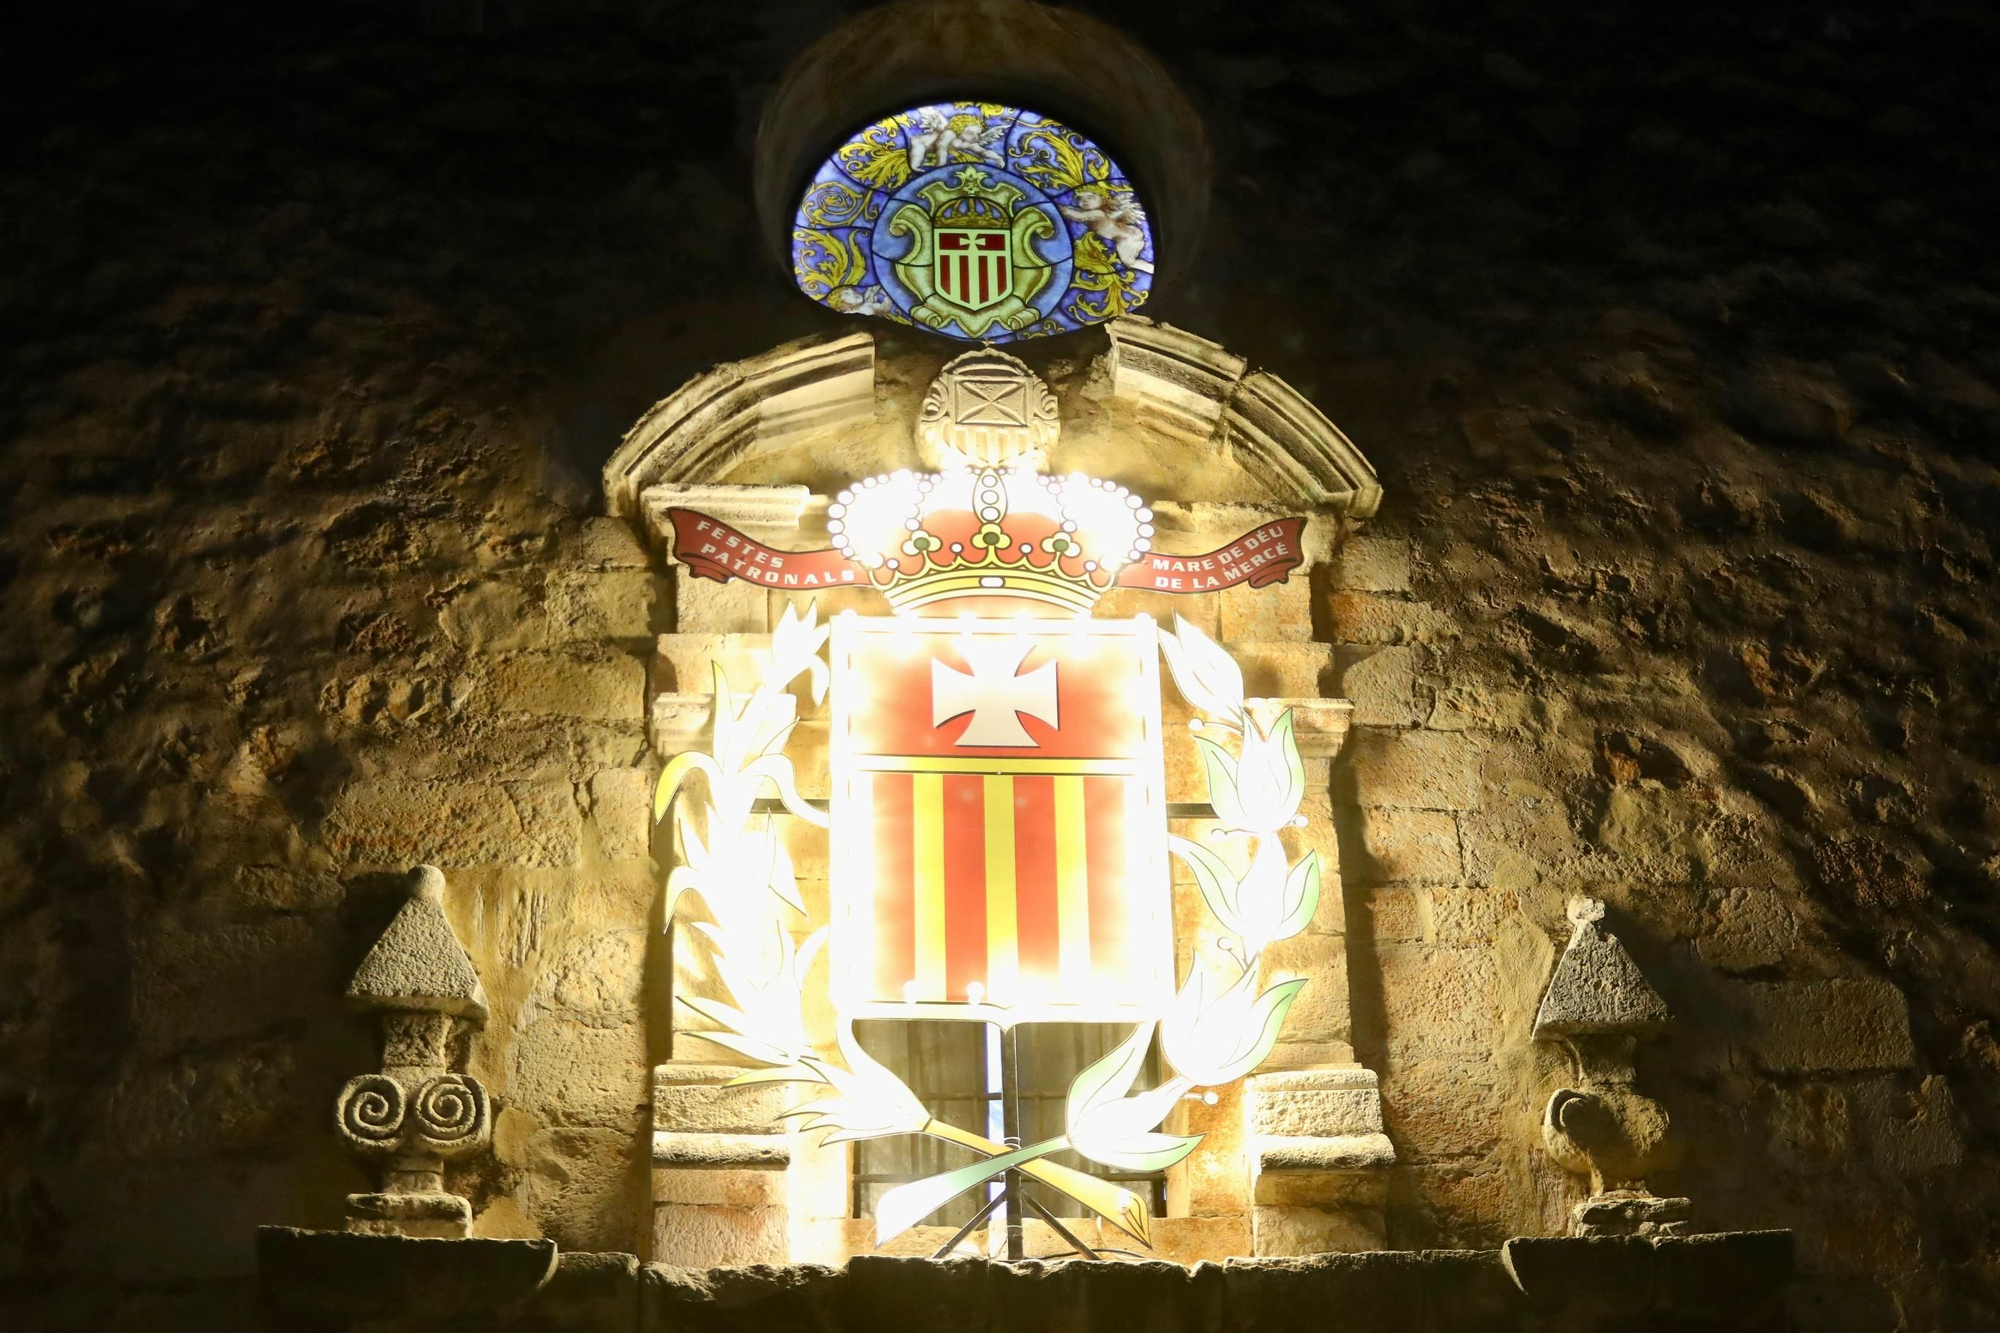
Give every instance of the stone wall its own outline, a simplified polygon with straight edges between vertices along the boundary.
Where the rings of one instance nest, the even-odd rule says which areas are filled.
[[[1999,1004],[1990,907],[2000,860],[1991,532],[2000,513],[1995,275],[1982,223],[1994,132],[1989,19],[1917,3],[1889,15],[1820,7],[1233,7],[1193,2],[1124,16],[1182,74],[1209,117],[1224,165],[1201,263],[1151,311],[1268,365],[1330,413],[1382,470],[1386,501],[1310,608],[1358,725],[1333,785],[1355,957],[1353,1047],[1385,1080],[1392,1246],[1474,1245],[1557,1231],[1577,1188],[1537,1147],[1539,1103],[1568,1072],[1527,1034],[1576,890],[1608,899],[1615,928],[1679,1016],[1638,1072],[1677,1118],[1699,1227],[1797,1229],[1800,1323],[1829,1329],[1968,1328],[1992,1321]],[[336,1226],[341,1195],[364,1184],[330,1134],[332,1094],[375,1055],[337,989],[396,906],[395,869],[436,861],[495,1010],[472,1066],[501,1102],[494,1165],[464,1182],[486,1235],[546,1234],[568,1248],[634,1250],[645,1227],[640,1129],[658,1016],[639,983],[657,908],[640,815],[645,660],[669,601],[627,529],[599,515],[595,472],[648,402],[708,366],[843,323],[794,298],[752,240],[747,160],[761,90],[831,10],[486,4],[490,23],[414,27],[398,8],[108,10],[8,45],[14,155],[0,184],[10,261],[0,279],[5,705],[0,776],[0,1284],[29,1327],[199,1327],[248,1324],[254,1225]]]

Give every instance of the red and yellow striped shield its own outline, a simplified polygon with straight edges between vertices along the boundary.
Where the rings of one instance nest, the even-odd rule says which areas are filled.
[[[1148,618],[1106,621],[865,618],[838,616],[832,629],[832,957],[835,1006],[846,1017],[939,1017],[995,1021],[1131,1021],[1161,1015],[1172,996],[1172,947],[1155,624]]]

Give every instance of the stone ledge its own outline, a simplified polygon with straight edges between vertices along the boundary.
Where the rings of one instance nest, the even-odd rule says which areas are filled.
[[[655,1168],[728,1169],[780,1171],[790,1166],[792,1156],[789,1138],[783,1133],[741,1134],[693,1133],[656,1130],[653,1135],[652,1160]]]
[[[1396,1158],[1393,1146],[1383,1132],[1329,1136],[1255,1136],[1250,1144],[1255,1163],[1254,1169],[1259,1176],[1274,1172],[1336,1173],[1379,1169],[1394,1165]]]
[[[267,1300],[277,1308],[295,1313],[368,1320],[393,1318],[416,1324],[505,1315],[521,1308],[553,1275],[557,1266],[557,1245],[547,1240],[445,1239],[309,1230],[269,1226],[257,1229],[257,1253],[260,1284]]]
[[[1246,704],[1260,724],[1268,725],[1289,708],[1294,712],[1294,734],[1303,757],[1330,758],[1340,751],[1345,741],[1354,709],[1352,702],[1343,698],[1328,698],[1315,695],[1246,699]]]
[[[288,1328],[365,1319],[376,1330],[478,1327],[489,1333],[872,1333],[975,1333],[998,1328],[1047,1328],[1097,1333],[1143,1325],[1157,1333],[1261,1333],[1330,1319],[1343,1328],[1394,1328],[1401,1333],[1672,1328],[1679,1333],[1758,1333],[1786,1328],[1785,1297],[1794,1266],[1791,1232],[1753,1232],[1656,1239],[1519,1238],[1489,1251],[1364,1251],[1196,1264],[1060,1260],[1016,1264],[859,1255],[843,1269],[783,1264],[703,1269],[641,1264],[625,1254],[562,1254],[547,1241],[417,1240],[263,1228],[257,1246],[266,1296],[294,1317]]]

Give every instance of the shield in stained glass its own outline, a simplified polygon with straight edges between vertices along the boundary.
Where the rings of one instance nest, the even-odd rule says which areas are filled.
[[[999,302],[1011,292],[1007,232],[987,229],[940,229],[935,234],[934,280],[939,291],[972,311],[982,310]]]
[[[960,339],[992,343],[1067,332],[1136,310],[1150,293],[1155,264],[1153,232],[1135,187],[1105,151],[1077,131],[1036,113],[993,103],[953,102],[914,108],[866,126],[838,148],[806,185],[794,223],[792,249],[796,281],[805,294],[841,313],[877,316]]]

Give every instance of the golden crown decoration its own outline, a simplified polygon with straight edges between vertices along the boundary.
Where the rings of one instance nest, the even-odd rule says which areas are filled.
[[[1050,607],[1083,614],[1109,589],[1122,566],[1145,555],[1153,532],[1152,515],[1142,499],[1121,485],[1079,473],[1057,478],[1042,475],[1031,466],[964,465],[939,473],[899,472],[868,478],[841,492],[828,510],[828,529],[837,551],[867,568],[873,581],[897,612],[948,610],[940,604],[973,597],[984,614],[1009,610],[991,599],[1020,600],[1025,611]]]

